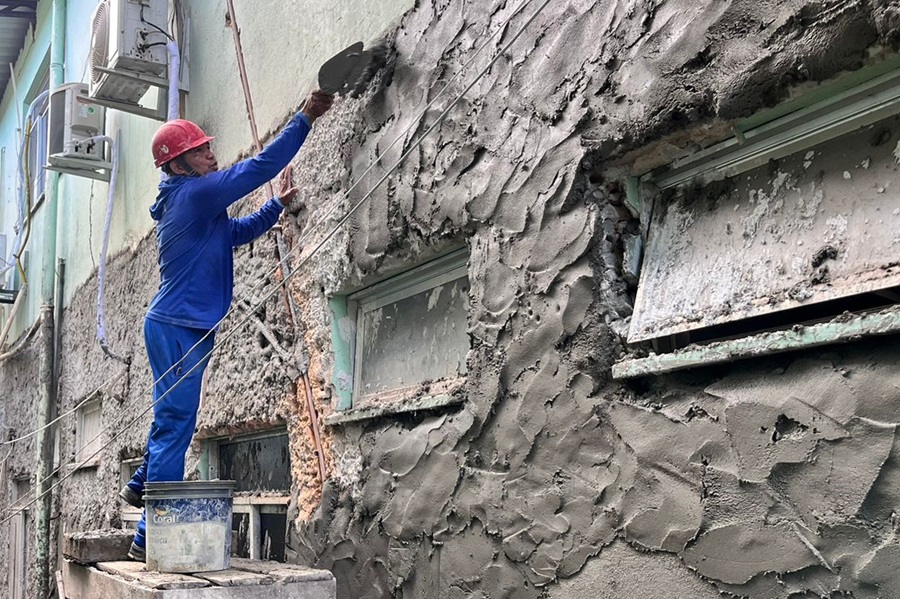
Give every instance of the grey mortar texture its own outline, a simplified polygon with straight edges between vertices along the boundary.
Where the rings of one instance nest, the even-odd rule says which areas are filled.
[[[886,0],[552,2],[513,46],[325,249],[289,281],[302,321],[294,328],[280,293],[255,316],[280,344],[274,349],[255,324],[221,343],[213,360],[198,429],[203,436],[288,424],[295,477],[289,559],[333,570],[340,598],[582,597],[899,597],[897,521],[893,511],[900,486],[898,350],[887,340],[625,384],[610,381],[609,368],[621,351],[620,326],[629,309],[612,244],[621,220],[619,182],[599,175],[607,166],[639,159],[651,167],[684,152],[684,145],[724,138],[728,122],[774,104],[795,89],[862,66],[873,48],[895,47],[900,39],[900,8]],[[319,488],[296,371],[307,352],[316,405],[323,415],[332,412],[330,318],[326,299],[462,242],[469,247],[471,351],[462,407],[336,426],[325,432],[329,479]],[[421,1],[391,34],[391,63],[377,86],[359,101],[343,101],[319,122],[294,164],[301,193],[284,228],[289,244],[315,223],[335,223],[324,213],[339,203],[339,213],[359,198],[436,118],[437,108],[417,123],[418,110],[516,6],[511,3]],[[86,282],[65,313],[60,408],[68,409],[119,370],[125,373],[103,390],[105,422],[147,407],[150,378],[142,353],[141,318],[157,283],[153,234],[110,264],[107,297],[112,349],[135,358],[129,368],[103,357],[94,339],[96,280]],[[118,459],[141,454],[150,419],[146,415],[107,448],[98,467],[78,472],[62,492],[62,526],[67,532],[117,524]],[[34,416],[24,409],[12,416],[10,397],[34,400],[35,360],[0,365],[6,419],[25,429]],[[271,235],[238,252],[235,295],[256,302],[251,288],[275,260]],[[414,127],[346,200],[341,198],[351,182],[411,122]],[[448,92],[452,98],[489,59],[482,56]],[[62,428],[62,456],[69,456],[73,441],[71,419]],[[492,49],[504,43],[527,17],[519,15]]]
[[[695,144],[724,138],[728,122],[786,99],[794,89],[861,67],[876,48],[896,45],[897,6],[887,2],[797,2],[560,2],[550,4],[522,37],[372,197],[342,232],[291,281],[303,307],[313,369],[331,375],[327,296],[352,289],[460,240],[470,247],[470,341],[465,401],[462,408],[342,425],[331,440],[335,469],[311,518],[299,511],[290,543],[300,559],[333,570],[341,597],[577,597],[590,592],[609,597],[820,596],[888,597],[898,592],[890,564],[897,554],[892,477],[898,391],[890,343],[653,380],[652,384],[624,385],[609,381],[609,366],[620,351],[619,327],[630,309],[609,243],[622,219],[620,181],[605,179],[606,168],[641,158],[643,169],[665,163]],[[327,117],[297,166],[305,199],[297,224],[321,223],[335,200],[351,206],[433,121],[439,109],[417,122],[417,108],[455,74],[486,32],[511,13],[513,3],[423,2],[408,14],[393,37],[393,63],[381,86],[357,107],[346,104]],[[411,123],[413,127],[345,201],[341,192]],[[495,46],[502,44],[526,18],[518,16]],[[451,85],[450,98],[470,79]]]
[[[36,397],[36,383],[39,379],[39,354],[38,347],[40,336],[38,331],[33,342],[19,353],[2,363],[3,373],[0,378],[0,425],[0,439],[6,441],[26,434],[33,429],[35,416],[32,398]],[[0,447],[0,480],[3,484],[0,488],[0,512],[6,517],[13,503],[13,490],[16,480],[29,479],[33,469],[35,446],[33,437],[8,446]],[[0,563],[10,564],[10,542],[0,542]],[[7,588],[11,583],[10,568],[1,568],[0,573],[0,588]],[[27,533],[30,539],[34,534],[33,520],[27,519]],[[31,563],[34,559],[34,548],[31,542],[27,558]],[[28,591],[33,590],[34,581],[28,580]],[[10,531],[10,526],[5,524],[4,529]],[[3,539],[7,538],[8,532],[4,532]]]

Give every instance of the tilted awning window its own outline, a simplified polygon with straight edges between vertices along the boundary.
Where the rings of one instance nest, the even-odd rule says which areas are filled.
[[[845,311],[858,312],[897,303],[900,277],[900,73],[894,72],[761,126],[644,178],[659,189],[653,201],[644,260],[628,342],[654,340],[663,351],[695,342],[727,338],[832,317]]]

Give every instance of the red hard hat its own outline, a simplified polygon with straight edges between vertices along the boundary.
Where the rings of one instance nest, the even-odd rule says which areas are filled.
[[[164,123],[153,137],[152,144],[152,150],[155,166],[159,167],[190,150],[198,147],[214,139],[206,134],[199,126],[190,121],[182,119],[174,119]]]

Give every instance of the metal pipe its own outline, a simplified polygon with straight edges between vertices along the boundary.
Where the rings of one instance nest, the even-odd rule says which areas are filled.
[[[40,399],[36,412],[36,428],[43,428],[36,442],[37,466],[35,490],[40,499],[37,503],[35,516],[36,598],[46,599],[51,595],[50,514],[53,499],[50,490],[50,477],[53,464],[53,428],[45,425],[52,419],[53,409],[57,402],[55,340],[55,316],[54,311],[57,257],[58,188],[59,174],[51,171],[46,174],[44,248],[41,273],[41,322]],[[65,36],[67,10],[66,0],[53,0],[51,10],[50,89],[55,90],[64,83]]]
[[[50,512],[52,494],[48,492],[50,473],[52,465],[52,435],[51,428],[47,427],[40,432],[36,445],[37,449],[36,496],[40,498],[36,504],[35,526],[36,544],[35,548],[36,558],[36,591],[35,596],[39,599],[47,599],[49,595],[50,563]],[[55,358],[53,354],[54,342],[54,308],[52,304],[42,304],[40,308],[41,317],[40,336],[40,382],[41,396],[37,411],[38,426],[42,426],[50,420],[50,409],[55,400],[54,377],[53,369]]]

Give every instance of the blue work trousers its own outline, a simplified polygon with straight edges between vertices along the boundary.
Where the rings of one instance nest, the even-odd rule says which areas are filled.
[[[138,494],[143,494],[145,482],[183,481],[184,476],[185,454],[190,444],[196,423],[200,399],[202,377],[209,360],[204,359],[213,348],[215,332],[163,323],[147,318],[144,322],[145,345],[155,383],[153,390],[154,415],[142,464],[127,485]],[[138,546],[145,546],[145,513],[139,522],[135,542]]]

